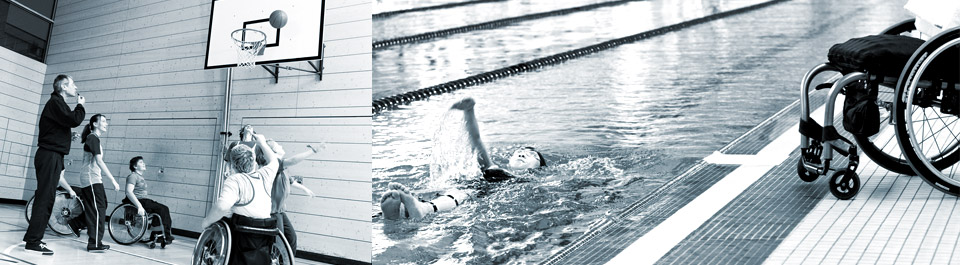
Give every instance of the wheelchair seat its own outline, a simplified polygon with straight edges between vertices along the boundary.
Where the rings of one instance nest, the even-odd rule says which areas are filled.
[[[838,68],[844,74],[852,72],[867,72],[878,75],[894,77],[899,76],[907,62],[916,50],[925,42],[915,37],[896,35],[872,35],[863,37],[851,39],[845,42],[833,45],[828,52],[828,59],[830,64]]]
[[[851,39],[845,42],[833,45],[828,52],[829,64],[839,68],[841,73],[846,74],[853,72],[867,72],[871,74],[880,76],[898,78],[913,54],[923,46],[925,41],[914,37],[898,35],[872,35],[863,37]],[[940,61],[933,68],[930,74],[924,75],[923,79],[946,79],[955,81],[959,70],[957,64]],[[943,56],[947,58],[955,58],[960,56],[956,47],[947,50]]]

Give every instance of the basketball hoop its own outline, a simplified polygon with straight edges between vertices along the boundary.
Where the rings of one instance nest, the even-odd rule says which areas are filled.
[[[266,34],[263,32],[255,29],[245,28],[235,30],[231,33],[231,37],[237,47],[237,54],[238,58],[237,63],[237,67],[248,68],[246,69],[252,68],[255,64],[254,58],[262,52],[266,38]]]

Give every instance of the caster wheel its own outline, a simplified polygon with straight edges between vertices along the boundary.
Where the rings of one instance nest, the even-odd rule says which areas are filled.
[[[167,246],[166,239],[162,237],[159,239],[160,243],[161,249],[165,249],[166,244]]]
[[[812,182],[816,180],[819,176],[816,172],[811,172],[806,169],[803,163],[802,158],[798,159],[798,165],[797,172],[800,179],[806,182]]]
[[[151,242],[148,247],[151,249],[154,249],[156,247],[156,243],[155,242]]]
[[[859,176],[854,172],[849,172],[846,170],[839,170],[832,175],[829,184],[830,191],[835,197],[841,200],[848,200],[854,197],[859,192],[860,184]]]

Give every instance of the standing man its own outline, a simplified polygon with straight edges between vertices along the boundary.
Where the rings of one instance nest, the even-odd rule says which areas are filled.
[[[78,95],[72,76],[61,74],[56,77],[53,83],[53,91],[50,98],[43,108],[39,121],[38,146],[35,156],[34,164],[37,178],[37,187],[34,197],[34,204],[29,225],[23,239],[26,243],[25,248],[27,252],[38,253],[44,255],[54,255],[53,251],[47,248],[45,243],[41,242],[51,214],[57,184],[66,189],[72,199],[76,194],[62,176],[64,168],[63,157],[69,153],[71,141],[71,128],[78,127],[84,121],[85,113],[83,105],[86,100]],[[65,96],[77,97],[77,106],[71,111],[65,100]]]

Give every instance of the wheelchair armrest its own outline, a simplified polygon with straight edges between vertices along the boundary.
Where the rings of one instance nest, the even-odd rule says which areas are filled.
[[[912,18],[900,22],[889,27],[883,30],[880,34],[889,35],[898,35],[910,31],[916,30],[916,25],[914,24],[916,19]]]

